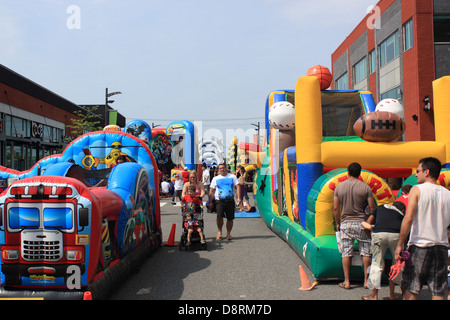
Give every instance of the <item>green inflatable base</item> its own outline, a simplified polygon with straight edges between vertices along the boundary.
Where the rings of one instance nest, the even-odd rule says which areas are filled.
[[[260,215],[271,230],[289,244],[292,248],[308,266],[311,270],[315,278],[319,280],[326,280],[343,279],[344,277],[342,266],[342,257],[338,250],[335,235],[327,235],[314,237],[299,224],[291,220],[286,216],[280,216],[275,213],[272,208],[271,197],[273,190],[271,190],[272,183],[270,174],[264,175],[264,173],[269,172],[269,168],[263,165],[259,171],[256,179],[257,189],[255,196],[256,206]],[[364,272],[360,255],[352,257],[352,264],[350,274],[351,279],[356,280],[360,280],[364,279]],[[355,251],[356,255],[359,252]]]

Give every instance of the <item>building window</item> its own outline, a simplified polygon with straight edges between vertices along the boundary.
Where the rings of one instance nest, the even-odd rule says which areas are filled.
[[[380,67],[382,67],[394,59],[399,56],[399,40],[398,31],[397,31],[389,37],[379,45],[380,59]]]
[[[376,71],[376,55],[375,50],[371,50],[369,54],[369,74],[370,74]]]
[[[349,89],[348,80],[348,73],[346,72],[338,78],[335,82],[336,91],[337,90],[347,90]]]
[[[434,16],[434,41],[437,42],[450,42],[450,16]]]
[[[12,156],[13,152],[12,150],[12,146],[10,142],[8,142],[6,146],[6,155],[5,159],[6,161],[5,166],[8,168],[12,168]]]
[[[412,47],[413,47],[413,26],[412,19],[409,19],[403,26],[403,51],[406,51]]]
[[[385,92],[381,94],[381,99],[401,99],[401,92],[400,94],[401,89],[399,85],[398,87],[392,89]]]
[[[12,128],[12,117],[9,115],[5,115],[5,132],[6,136],[11,136]]]
[[[360,82],[366,78],[367,76],[366,68],[367,64],[367,60],[365,56],[364,58],[357,62],[353,67],[353,84],[356,84]]]
[[[52,142],[53,132],[53,128],[48,126],[44,125],[44,136],[43,141],[48,142]]]

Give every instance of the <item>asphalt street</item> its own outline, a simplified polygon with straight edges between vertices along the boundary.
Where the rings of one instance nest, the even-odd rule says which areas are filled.
[[[204,216],[207,251],[180,251],[178,246],[162,246],[140,266],[138,270],[126,279],[111,297],[112,300],[361,300],[361,297],[370,293],[369,289],[363,289],[363,282],[354,282],[350,291],[338,287],[338,281],[321,281],[310,291],[300,291],[301,283],[298,266],[302,265],[311,282],[315,282],[312,273],[298,255],[288,244],[269,229],[262,218],[235,218],[232,240],[216,240],[217,229],[215,221],[216,215],[205,212]],[[175,245],[179,242],[181,235],[181,215],[180,204],[172,205],[169,198],[162,198],[161,203],[161,214],[163,237],[163,242],[167,242],[173,224],[175,223]],[[379,292],[380,299],[387,299],[389,295],[387,284]],[[418,297],[426,299],[430,298],[426,293]],[[400,288],[396,286],[396,293],[400,296]]]

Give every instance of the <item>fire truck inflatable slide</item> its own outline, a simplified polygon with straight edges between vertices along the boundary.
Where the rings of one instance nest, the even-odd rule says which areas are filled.
[[[1,255],[0,272],[1,278],[0,297],[28,297],[50,299],[81,299],[89,295],[94,299],[105,299],[128,274],[161,245],[160,212],[157,168],[152,153],[144,141],[121,131],[99,131],[86,134],[73,141],[62,153],[43,158],[29,170],[21,172],[0,166],[0,176],[2,192],[0,196],[0,245]],[[128,160],[118,166],[116,160],[121,154]]]

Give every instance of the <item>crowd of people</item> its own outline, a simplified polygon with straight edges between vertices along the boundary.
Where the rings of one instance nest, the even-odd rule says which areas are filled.
[[[243,199],[246,199],[248,204],[249,198],[247,194],[248,186],[252,184],[251,179],[243,166],[237,166],[236,172],[230,173],[228,167],[224,164],[220,164],[216,167],[208,168],[206,164],[202,164],[202,176],[198,177],[196,170],[189,170],[186,166],[182,172],[174,175],[173,182],[168,174],[162,176],[160,184],[160,196],[164,197],[168,197],[172,196],[172,204],[176,205],[178,200],[184,205],[183,200],[188,193],[188,189],[195,190],[194,195],[202,201],[206,200],[208,212],[218,213],[216,221],[218,230],[216,240],[222,240],[222,231],[225,217],[226,221],[226,239],[232,240],[231,232],[233,225],[234,216],[236,211],[245,211]]]
[[[394,294],[395,285],[400,283],[403,299],[416,300],[423,286],[428,284],[433,300],[448,299],[449,260],[450,256],[449,246],[450,234],[448,230],[450,223],[450,191],[437,183],[442,166],[438,159],[430,157],[420,160],[416,171],[417,185],[413,186],[407,185],[402,188],[402,193],[392,205],[381,205],[376,207],[370,187],[358,179],[362,167],[356,162],[350,164],[347,169],[348,179],[339,184],[334,191],[334,214],[338,247],[342,257],[344,281],[338,284],[342,289],[351,289],[350,278],[351,259],[353,255],[353,243],[357,240],[364,267],[364,286],[372,291],[369,295],[361,297],[364,300],[377,300],[381,282],[382,274],[385,270],[385,255],[388,247],[392,256],[392,265],[396,265],[397,261],[404,262],[403,272],[389,282],[390,300],[399,298]],[[368,206],[369,214],[365,211]]]
[[[176,199],[180,200],[187,193],[187,189],[190,184],[195,184],[197,188],[196,194],[202,199],[209,194],[210,186],[213,178],[219,175],[219,166],[214,166],[208,167],[205,163],[202,166],[202,177],[200,178],[195,170],[189,170],[186,166],[181,173],[174,174],[173,181],[172,180],[169,173],[160,173],[160,197],[172,197],[172,203],[176,205]],[[238,165],[235,172],[232,172],[238,179],[240,185],[244,187],[241,188],[241,195],[245,200],[249,201],[248,193],[243,191],[248,190],[248,186],[252,184],[252,176],[245,171],[245,167]],[[246,209],[241,205],[236,211],[243,211]],[[227,167],[227,171],[229,171],[229,167]]]
[[[198,188],[197,193],[202,195],[201,198],[206,194],[207,195],[209,191],[209,187],[212,180],[217,174],[217,167],[213,167],[209,168],[204,163],[202,166],[202,178],[198,180],[197,172],[194,170],[189,171],[188,167],[184,167],[184,171],[181,172],[174,175],[174,179],[173,181],[168,173],[162,175],[160,179],[160,196],[165,197],[172,197],[172,203],[176,205],[176,198],[179,198],[181,201],[182,195],[186,195],[187,188],[191,183],[195,183]]]

